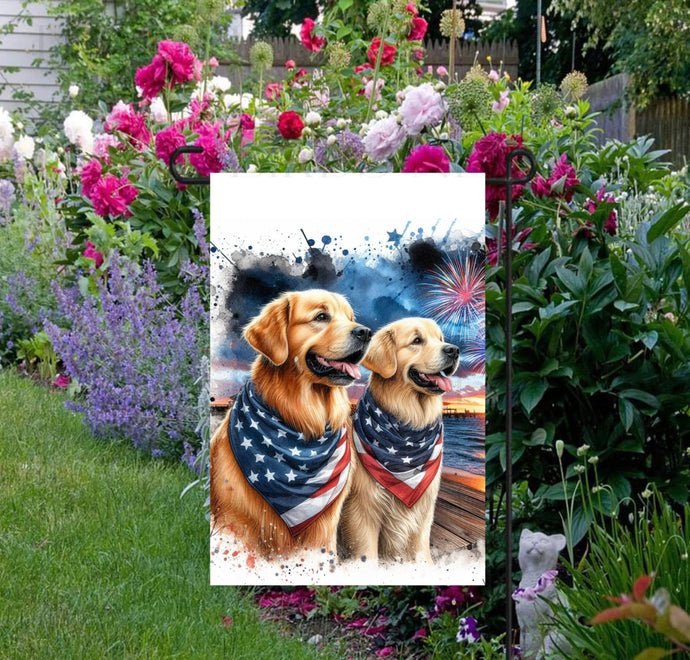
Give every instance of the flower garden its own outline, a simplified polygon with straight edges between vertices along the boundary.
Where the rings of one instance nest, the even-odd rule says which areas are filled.
[[[58,127],[0,111],[0,358],[2,366],[64,391],[69,407],[99,439],[128,442],[156,462],[184,462],[190,470],[185,497],[205,500],[208,483],[208,243],[209,188],[176,182],[167,166],[175,149],[189,144],[203,149],[176,163],[179,172],[204,178],[215,172],[483,172],[489,177],[505,176],[506,154],[521,146],[535,153],[539,174],[528,184],[513,187],[513,243],[505,243],[505,189],[486,186],[487,586],[305,588],[248,592],[265,617],[336,657],[504,658],[505,640],[505,564],[506,498],[512,498],[516,549],[521,527],[565,534],[567,544],[555,585],[568,601],[554,608],[549,624],[570,643],[573,658],[657,658],[690,651],[690,528],[690,179],[686,168],[674,172],[649,138],[600,142],[585,96],[587,80],[574,71],[558,87],[510,79],[499,63],[480,59],[458,80],[449,66],[425,66],[423,44],[427,22],[416,2],[380,0],[369,7],[366,31],[347,26],[347,1],[331,6],[322,21],[305,20],[299,33],[304,48],[323,56],[323,64],[311,74],[286,61],[281,79],[267,77],[274,60],[270,44],[256,41],[250,54],[253,78],[235,90],[214,57],[199,58],[185,41],[163,40],[136,72],[138,93],[93,116],[81,110],[79,85],[70,88],[71,108]],[[502,259],[508,249],[513,255],[513,493],[504,493],[506,389],[506,272]],[[441,28],[454,37],[460,17],[443,15]]]

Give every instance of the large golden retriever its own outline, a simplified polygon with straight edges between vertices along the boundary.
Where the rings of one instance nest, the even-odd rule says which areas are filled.
[[[304,547],[335,551],[337,527],[344,499],[350,484],[351,438],[342,434],[349,420],[350,406],[345,387],[360,376],[358,364],[366,353],[372,331],[354,321],[353,310],[343,296],[322,289],[285,293],[265,306],[244,330],[244,338],[259,354],[253,364],[250,381],[239,394],[233,407],[211,440],[211,508],[213,529],[229,532],[265,557],[286,555]],[[293,485],[309,490],[329,469],[335,475],[313,495],[322,507],[311,519],[303,520],[306,503],[293,506]],[[321,466],[322,472],[311,472],[314,461]],[[264,488],[283,488],[278,495]],[[298,525],[290,516],[301,515]]]
[[[376,332],[363,363],[371,372],[368,387],[359,403],[354,422],[357,467],[354,471],[352,487],[344,506],[339,537],[346,555],[375,561],[379,558],[431,562],[430,534],[441,477],[442,431],[442,393],[451,390],[450,377],[458,367],[459,347],[445,342],[441,330],[433,320],[425,318],[406,318],[390,324]]]

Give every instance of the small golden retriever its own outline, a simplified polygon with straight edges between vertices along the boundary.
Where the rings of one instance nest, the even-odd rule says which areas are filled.
[[[353,310],[343,296],[322,289],[285,293],[265,306],[244,330],[244,338],[259,354],[253,363],[250,380],[237,396],[233,407],[211,441],[211,510],[214,529],[229,532],[265,557],[286,555],[303,548],[335,550],[337,529],[343,502],[350,486],[351,436],[345,432],[351,409],[345,388],[360,376],[359,365],[371,340],[371,331],[354,321]]]
[[[375,333],[362,364],[373,372],[354,416],[355,468],[350,493],[345,503],[339,531],[341,546],[347,556],[370,560],[387,559],[432,562],[430,551],[430,534],[441,477],[442,437],[442,394],[452,389],[450,378],[457,368],[460,348],[444,341],[442,332],[433,320],[425,318],[406,318],[389,324]]]

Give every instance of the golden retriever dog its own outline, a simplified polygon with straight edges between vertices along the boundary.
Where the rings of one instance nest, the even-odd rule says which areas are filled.
[[[340,530],[341,549],[349,556],[375,561],[385,559],[432,562],[430,551],[430,535],[441,478],[442,436],[442,394],[452,389],[450,378],[458,366],[459,347],[445,342],[441,330],[433,320],[425,318],[406,318],[387,325],[375,333],[362,364],[372,372],[368,384],[355,412],[353,433],[357,463],[350,492],[344,506]]]
[[[355,322],[352,308],[343,296],[322,289],[285,293],[265,306],[245,328],[243,337],[259,354],[253,363],[250,380],[238,395],[233,407],[211,440],[211,510],[214,529],[231,533],[249,548],[268,558],[289,554],[305,548],[335,551],[338,520],[351,480],[351,436],[345,432],[351,412],[346,387],[360,376],[359,363],[367,350],[372,334],[369,329]]]

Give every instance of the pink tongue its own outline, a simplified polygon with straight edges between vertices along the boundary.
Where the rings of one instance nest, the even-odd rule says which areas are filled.
[[[452,384],[449,378],[438,375],[427,374],[426,378],[437,385],[442,391],[447,392],[452,391]]]
[[[332,360],[320,360],[322,359],[318,360],[329,365],[334,368],[345,372],[349,375],[354,379],[358,379],[361,378],[361,373],[359,365],[356,365],[351,363]]]

